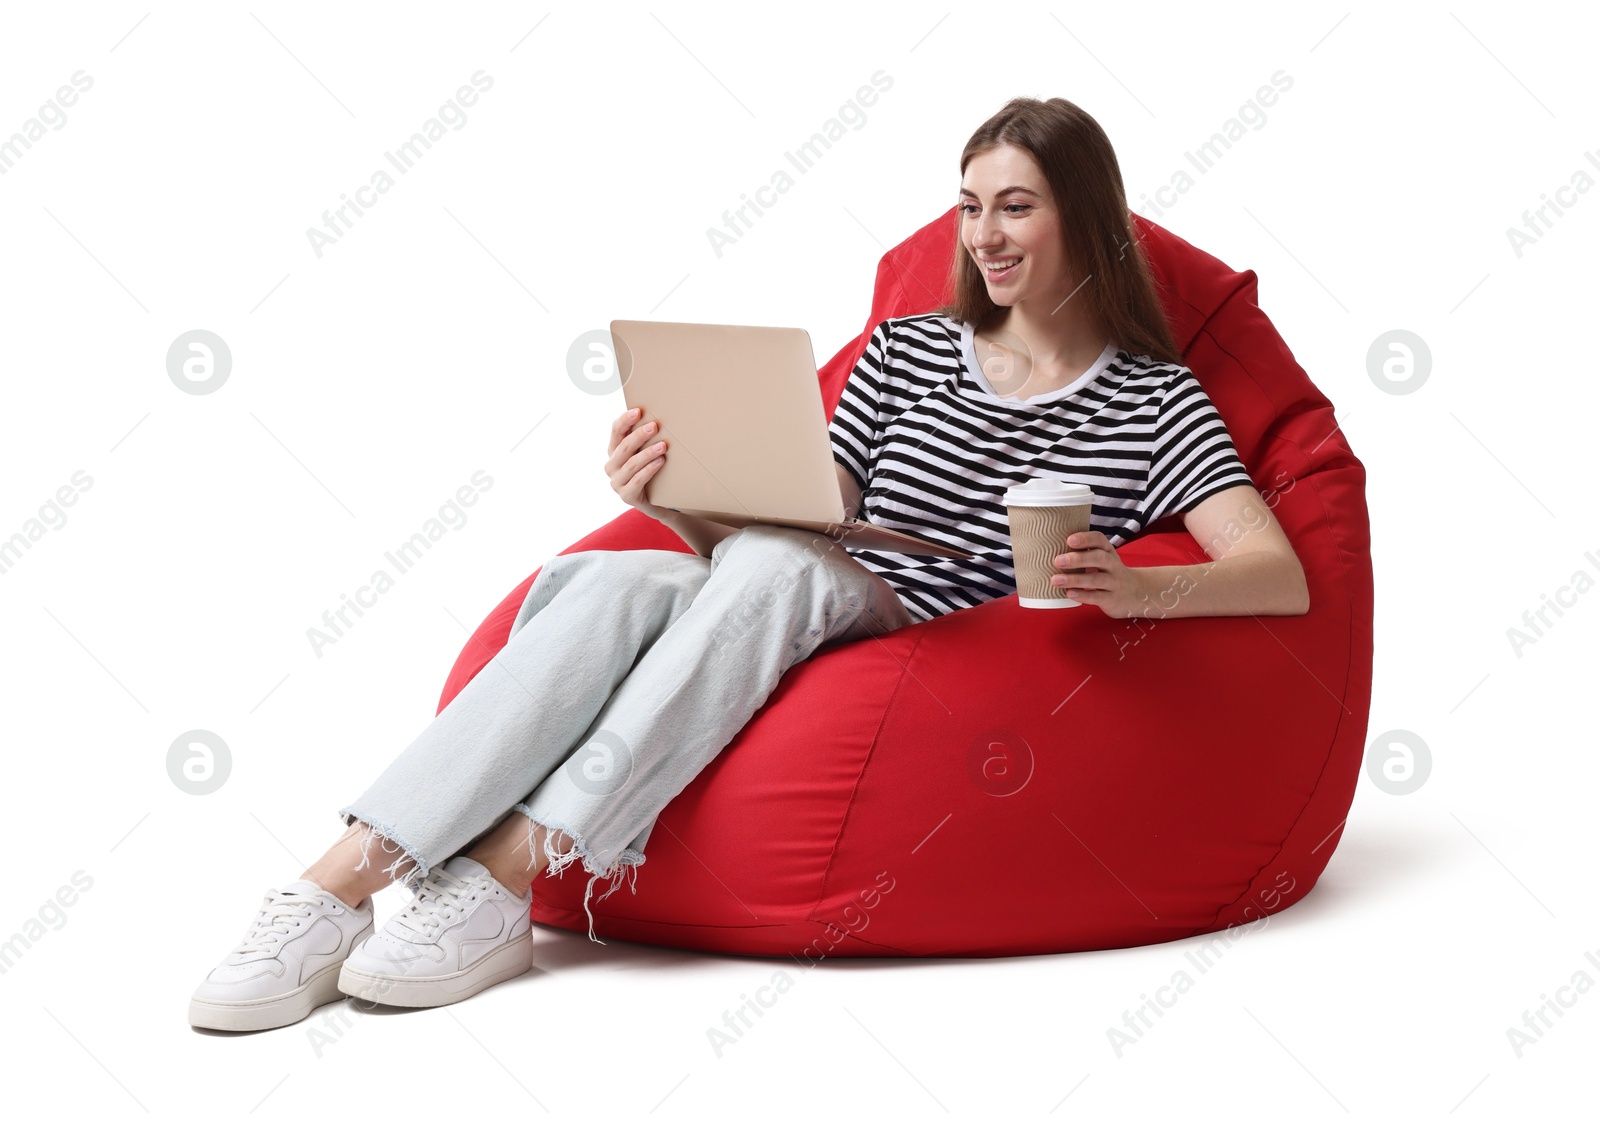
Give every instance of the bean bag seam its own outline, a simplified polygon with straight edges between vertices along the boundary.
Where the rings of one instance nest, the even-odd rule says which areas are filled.
[[[1227,348],[1211,330],[1212,321],[1228,307],[1246,287],[1242,283],[1203,321],[1190,344],[1190,349],[1204,335],[1216,349],[1234,363],[1240,372],[1248,378],[1260,396],[1270,406],[1274,425],[1283,421],[1282,410],[1278,400],[1247,363]],[[1246,271],[1246,276],[1252,284],[1255,279],[1254,273]],[[1268,328],[1276,332],[1275,328],[1261,312]],[[1270,428],[1261,435],[1264,439],[1270,432]],[[1324,401],[1331,409],[1331,403],[1323,396]],[[1259,312],[1260,304],[1252,303]],[[1314,389],[1321,395],[1320,389]]]
[[[1285,854],[1287,847],[1321,789],[1347,718],[1353,714],[1346,703],[1355,661],[1356,606],[1350,587],[1349,553],[1329,512],[1327,501],[1315,477],[1329,467],[1316,467],[1296,481],[1311,484],[1320,506],[1329,540],[1337,547],[1340,558],[1339,575],[1344,584],[1347,624],[1347,647],[1346,678],[1339,698],[1340,710],[1325,754],[1307,798],[1273,853],[1245,883],[1241,892],[1232,901],[1220,904],[1209,925],[1193,934],[1201,934],[1213,930],[1225,913],[1237,907],[1264,873]],[[1230,304],[1254,275],[1247,271],[1241,273],[1241,282],[1202,323],[1193,340],[1205,337],[1247,377],[1273,410],[1273,424],[1262,433],[1262,442],[1282,443],[1293,447],[1307,466],[1312,460],[1299,441],[1282,433],[1284,425],[1305,411],[1284,417],[1276,399],[1258,377],[1253,368],[1221,342],[1211,330],[1212,320]],[[1307,410],[1334,409],[1330,399],[1317,387],[1320,404],[1313,403]],[[1360,465],[1351,451],[1351,460]]]
[[[1173,340],[1178,349],[1180,361],[1184,361],[1194,342],[1203,333],[1207,333],[1211,319],[1243,290],[1257,283],[1258,279],[1252,270],[1237,270],[1189,243],[1175,233],[1130,211],[1130,219],[1136,231],[1136,241],[1141,244],[1155,232],[1154,240],[1163,255],[1182,256],[1186,250],[1196,256],[1210,259],[1232,275],[1232,286],[1207,312],[1183,294],[1157,270],[1156,256],[1150,250],[1140,246],[1157,291],[1166,306],[1168,298],[1194,312],[1200,320],[1186,341]],[[1169,313],[1168,318],[1170,329],[1172,319]]]
[[[1340,710],[1322,762],[1306,800],[1286,831],[1274,852],[1244,884],[1242,891],[1232,901],[1220,904],[1210,924],[1193,934],[1202,934],[1214,930],[1225,913],[1237,907],[1264,873],[1280,859],[1322,787],[1347,718],[1352,714],[1345,702],[1348,696],[1355,657],[1356,608],[1350,585],[1349,553],[1329,512],[1327,502],[1319,483],[1312,479],[1329,467],[1316,467],[1296,482],[1312,484],[1324,518],[1324,528],[1340,555],[1339,575],[1343,583],[1348,628],[1346,674],[1339,699]],[[1284,416],[1277,399],[1262,382],[1253,368],[1221,342],[1211,330],[1212,321],[1229,306],[1254,278],[1252,271],[1240,272],[1240,282],[1203,321],[1184,351],[1185,355],[1201,337],[1205,337],[1218,352],[1232,361],[1272,409],[1274,422],[1262,435],[1262,442],[1282,443],[1293,447],[1307,466],[1312,459],[1299,441],[1282,433],[1284,425],[1303,412]],[[1311,406],[1306,410],[1333,409],[1331,401],[1317,388],[1322,403]],[[1359,464],[1352,451],[1350,458]]]
[[[1275,402],[1245,362],[1228,350],[1209,330],[1209,321],[1202,331],[1221,353],[1229,358],[1261,390],[1264,397],[1274,405],[1274,423],[1261,433],[1261,442],[1293,446],[1308,466],[1311,462],[1311,457],[1298,440],[1283,433],[1285,427],[1300,416],[1324,408],[1334,411],[1332,402],[1323,395],[1322,402],[1290,415],[1284,415],[1276,409]],[[1348,575],[1351,560],[1358,561],[1365,557],[1349,550],[1341,536],[1339,524],[1328,518],[1327,507],[1324,501],[1323,508],[1326,527],[1341,556],[1341,571]],[[1310,481],[1318,474],[1349,466],[1360,468],[1364,475],[1365,467],[1346,445],[1347,457],[1312,469],[1295,479],[1296,483]],[[1322,494],[1318,489],[1318,500],[1322,501]]]
[[[808,915],[806,922],[819,924],[837,930],[844,930],[851,940],[882,950],[891,951],[902,957],[913,958],[917,957],[909,952],[897,947],[864,939],[859,935],[846,929],[839,929],[832,922],[815,918]]]
[[[1209,925],[1192,934],[1202,934],[1216,929],[1217,922],[1225,913],[1239,905],[1263,874],[1284,855],[1287,846],[1321,789],[1346,721],[1355,714],[1346,703],[1356,660],[1356,644],[1355,631],[1357,616],[1354,598],[1350,590],[1350,567],[1342,564],[1338,574],[1344,584],[1347,624],[1347,647],[1346,676],[1338,701],[1340,709],[1325,755],[1306,800],[1280,841],[1275,851],[1245,883],[1242,891],[1234,900],[1221,904]],[[1312,485],[1323,514],[1330,540],[1338,546],[1342,557],[1345,551],[1330,515],[1325,497],[1314,472],[1299,480]],[[1279,440],[1295,447],[1302,457],[1306,456],[1301,444],[1294,439],[1279,435]]]
[[[1204,334],[1215,341],[1215,337],[1210,333],[1210,322],[1243,290],[1255,282],[1255,275],[1251,271],[1237,272],[1237,281],[1232,289],[1217,303],[1216,307],[1208,313],[1180,294],[1167,283],[1156,278],[1157,290],[1171,296],[1173,304],[1180,304],[1192,311],[1199,317],[1199,323],[1187,341],[1174,343],[1178,345],[1180,362],[1187,368],[1187,356],[1198,339]]]
[[[794,924],[776,923],[735,924],[691,923],[620,915],[614,912],[605,912],[603,918],[619,921],[680,930],[708,930],[732,932],[763,930],[776,930],[790,928]],[[909,958],[921,957],[898,947],[866,940],[852,932],[846,931],[851,940],[882,950],[895,952],[897,956]],[[577,914],[575,910],[543,899],[535,893],[533,899],[537,905],[553,913],[568,913]],[[782,957],[774,954],[755,954],[735,953],[741,957],[774,959]],[[807,916],[803,922],[834,926],[825,921],[817,920]],[[705,948],[690,948],[696,951],[705,951]],[[636,941],[649,944],[649,940]],[[709,953],[727,953],[713,951]]]
[[[880,264],[887,263],[894,275],[894,281],[899,294],[899,302],[887,303],[886,307],[897,308],[908,306],[920,310],[924,308],[920,302],[913,302],[905,283],[908,273],[894,257],[894,248],[890,248],[882,257]],[[912,278],[935,305],[939,304],[939,296],[912,273]],[[902,316],[905,314],[890,314],[889,316]],[[879,322],[874,320],[873,327]]]
[[[886,698],[879,721],[847,802],[829,853],[829,859],[822,878],[817,898],[805,914],[805,919],[812,920],[825,895],[838,853],[840,844],[856,806],[856,798],[877,747],[895,701],[899,695],[909,672],[909,667],[928,632],[925,624],[921,624],[924,628],[920,630],[914,643],[901,666],[901,671],[892,690]]]

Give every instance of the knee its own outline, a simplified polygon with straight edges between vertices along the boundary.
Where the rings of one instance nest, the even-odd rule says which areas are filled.
[[[718,543],[713,551],[713,557],[720,563],[738,559],[740,566],[755,566],[765,573],[780,571],[796,572],[806,570],[836,554],[841,556],[846,555],[840,546],[823,535],[809,530],[762,524],[752,524],[745,526]]]
[[[698,555],[657,549],[636,549],[632,550],[588,550],[555,556],[545,565],[547,569],[554,569],[569,582],[581,579],[591,583],[624,583],[630,590],[641,584],[660,583],[672,585],[706,570],[706,561]]]
[[[587,550],[556,555],[545,562],[526,596],[511,631],[515,635],[538,611],[563,592],[572,591],[571,597],[586,599],[602,594],[612,601],[641,598],[659,600],[664,592],[670,594],[675,608],[691,600],[710,573],[710,561],[694,554],[652,549],[631,550]]]
[[[849,587],[865,573],[865,568],[851,557],[840,543],[819,532],[773,525],[751,525],[741,530],[728,549],[728,557],[735,561],[737,570],[752,572],[752,582],[775,584],[784,589],[821,584],[831,587]]]

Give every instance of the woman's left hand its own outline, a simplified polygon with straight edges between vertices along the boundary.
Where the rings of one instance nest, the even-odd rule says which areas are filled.
[[[1096,606],[1111,618],[1132,618],[1147,608],[1147,589],[1140,569],[1124,566],[1106,535],[1096,532],[1072,533],[1068,539],[1069,551],[1055,557],[1054,564],[1062,568],[1088,568],[1092,570],[1077,574],[1056,574],[1051,577],[1052,585],[1069,591],[1072,598],[1082,603]]]

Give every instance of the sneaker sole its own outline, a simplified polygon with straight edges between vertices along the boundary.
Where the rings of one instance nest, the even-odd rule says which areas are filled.
[[[347,995],[386,1005],[409,1008],[422,1008],[446,1005],[462,1000],[501,982],[523,975],[531,969],[533,961],[532,930],[487,954],[463,970],[447,975],[428,977],[389,976],[358,969],[345,964],[339,975],[338,988]]]
[[[338,1000],[345,995],[340,986],[341,963],[322,968],[301,986],[284,994],[269,998],[237,1002],[226,1002],[192,998],[189,1007],[189,1024],[196,1027],[235,1032],[257,1031],[293,1024],[304,1019],[319,1006]]]

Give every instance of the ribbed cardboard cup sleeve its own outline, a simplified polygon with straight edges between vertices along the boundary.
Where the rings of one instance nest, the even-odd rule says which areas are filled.
[[[1068,607],[1081,605],[1071,597],[1069,591],[1051,584],[1050,577],[1060,571],[1080,572],[1086,569],[1059,569],[1052,563],[1055,557],[1068,551],[1067,539],[1072,533],[1089,531],[1093,504],[1054,506],[1007,506],[1013,557],[1019,598],[1029,600],[1047,600],[1053,605]]]

